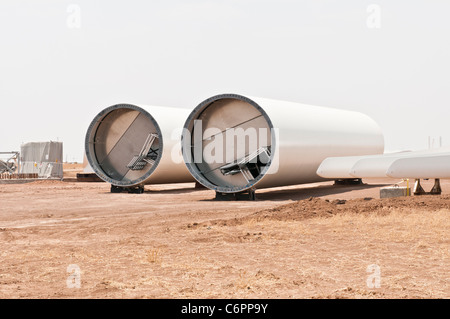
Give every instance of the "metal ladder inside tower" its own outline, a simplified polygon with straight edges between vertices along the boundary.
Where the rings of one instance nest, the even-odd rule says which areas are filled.
[[[268,147],[262,147],[257,150],[241,159],[229,164],[227,164],[221,167],[220,168],[221,173],[226,176],[241,173],[248,183],[254,180],[261,173],[260,166],[264,166],[268,164],[270,159],[270,151]],[[253,170],[256,174],[252,174]]]
[[[155,164],[155,160],[150,157],[150,155],[157,155],[157,154],[155,150],[151,150],[151,148],[155,141],[158,137],[158,135],[154,133],[152,133],[148,135],[148,136],[139,154],[134,156],[127,166],[127,168],[128,168],[135,171],[138,170],[143,170],[146,165],[149,164],[153,166]]]

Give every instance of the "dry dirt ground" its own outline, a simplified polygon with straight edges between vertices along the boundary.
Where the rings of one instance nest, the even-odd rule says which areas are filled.
[[[206,189],[194,190],[193,184],[159,185],[146,186],[145,194],[111,194],[107,183],[77,183],[73,179],[79,166],[65,167],[66,181],[42,181],[24,184],[0,185],[0,298],[450,298],[450,246],[450,182],[442,182],[443,196],[419,196],[397,199],[379,199],[379,188],[400,181],[384,180],[366,180],[364,186],[333,186],[331,182],[262,190],[257,191],[257,202],[220,202],[212,200],[215,193]],[[425,189],[432,188],[429,180],[423,184]]]

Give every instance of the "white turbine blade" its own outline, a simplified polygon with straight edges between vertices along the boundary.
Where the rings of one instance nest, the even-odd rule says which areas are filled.
[[[437,179],[450,179],[450,153],[445,154],[440,154],[425,156],[398,159],[394,161],[387,171],[387,176],[395,178],[426,179],[424,178]]]

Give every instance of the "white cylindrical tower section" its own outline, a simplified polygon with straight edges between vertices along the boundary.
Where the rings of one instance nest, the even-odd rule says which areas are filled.
[[[322,161],[327,157],[381,154],[384,149],[384,139],[380,128],[372,119],[362,113],[261,98],[250,98],[234,94],[225,94],[208,98],[192,111],[185,124],[182,140],[182,153],[188,169],[198,182],[209,188],[222,193],[237,193],[253,188],[263,188],[324,181],[316,172]]]
[[[141,186],[147,184],[178,183],[195,181],[187,169],[182,159],[180,142],[182,129],[185,120],[189,113],[188,109],[154,106],[139,106],[128,104],[119,104],[107,108],[102,111],[94,118],[87,131],[85,143],[85,150],[87,159],[94,172],[103,180],[115,186],[126,187]]]

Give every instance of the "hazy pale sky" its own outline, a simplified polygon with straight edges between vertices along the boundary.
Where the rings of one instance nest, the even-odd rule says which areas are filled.
[[[450,145],[450,13],[450,0],[384,1],[344,0],[225,0],[209,1],[131,0],[127,1],[85,0],[0,0],[0,151],[19,150],[22,142],[57,140],[64,142],[65,160],[82,161],[85,133],[90,122],[99,111],[113,104],[128,103],[193,108],[206,98],[219,93],[236,93],[358,111],[368,114],[382,127],[387,151],[428,148],[428,135],[437,140],[442,135],[443,145]]]

